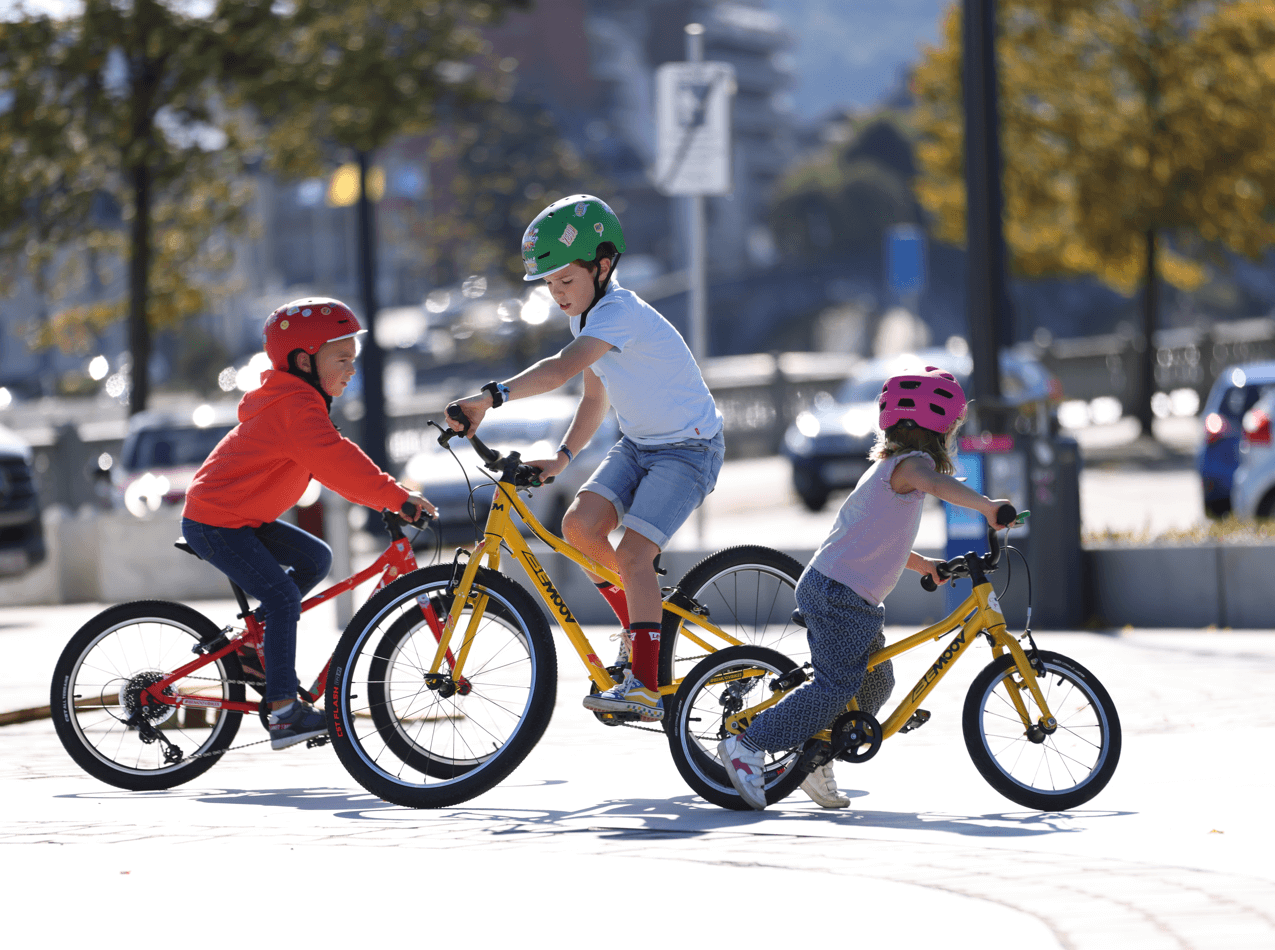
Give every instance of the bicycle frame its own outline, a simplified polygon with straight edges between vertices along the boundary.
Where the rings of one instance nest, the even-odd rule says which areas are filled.
[[[869,670],[880,664],[930,641],[936,641],[959,630],[906,696],[881,725],[883,740],[900,731],[911,719],[925,698],[952,668],[967,646],[982,632],[990,639],[995,659],[1007,652],[1014,657],[1022,688],[1029,690],[1043,714],[1038,724],[1047,732],[1053,732],[1055,721],[1040,688],[1031,661],[1016,639],[1007,632],[1004,618],[991,582],[983,578],[981,583],[974,584],[970,595],[945,619],[869,655],[867,666]],[[779,702],[790,690],[778,691],[765,701],[726,718],[726,730],[741,734],[758,714]],[[1011,692],[1012,700],[1025,728],[1032,726],[1027,709],[1016,690]],[[814,737],[826,740],[830,738],[830,730],[824,730]],[[847,709],[858,712],[858,704],[853,699]]]
[[[484,563],[492,570],[499,570],[502,543],[535,583],[535,591],[564,632],[584,664],[589,677],[601,692],[611,688],[616,682],[598,656],[566,602],[516,526],[514,519],[515,513],[541,541],[582,568],[622,588],[624,583],[618,575],[549,531],[536,518],[522,499],[514,483],[503,479],[496,484],[482,539],[471,554],[455,589],[467,595],[457,596],[443,629],[433,631],[440,642],[429,673],[438,675],[450,653],[450,642],[480,566]],[[728,645],[738,645],[741,641],[722,630],[705,617],[675,602],[664,600],[662,610],[673,613]],[[459,683],[469,648],[482,616],[484,604],[477,604],[451,670],[452,677]],[[687,628],[686,633],[693,641],[711,652],[714,648]],[[662,696],[676,693],[677,683],[659,686]]]
[[[265,628],[252,611],[246,609],[246,601],[241,601],[246,610],[239,617],[244,621],[244,632],[231,636],[223,635],[224,643],[172,672],[143,691],[141,701],[144,706],[153,703],[181,708],[187,706],[205,709],[224,709],[236,712],[256,714],[259,708],[258,702],[237,701],[173,693],[166,696],[165,691],[171,684],[194,671],[246,646],[254,648],[264,667],[263,639]],[[375,589],[379,590],[401,575],[417,569],[415,553],[408,539],[399,537],[368,567],[303,601],[300,608],[303,613],[357,587],[380,573],[381,577]],[[331,661],[329,656],[310,691],[299,691],[307,702],[315,702],[325,688]]]

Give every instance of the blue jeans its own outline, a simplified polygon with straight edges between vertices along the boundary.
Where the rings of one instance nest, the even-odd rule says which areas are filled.
[[[597,469],[579,490],[595,492],[612,503],[619,523],[664,548],[674,534],[714,488],[724,460],[724,438],[721,432],[709,439],[690,439],[675,443],[652,445],[639,444],[624,436],[612,448]]]
[[[221,528],[183,519],[182,530],[185,540],[200,557],[220,570],[261,604],[255,614],[267,629],[263,644],[266,678],[266,702],[296,699],[299,684],[295,670],[296,633],[302,599],[328,572],[332,563],[332,550],[324,541],[295,526],[280,521],[265,523],[259,527]],[[284,564],[292,568],[291,575],[284,570]]]

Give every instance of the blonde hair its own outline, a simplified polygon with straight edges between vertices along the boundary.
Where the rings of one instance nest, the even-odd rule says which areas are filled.
[[[957,434],[964,420],[964,413],[962,418],[952,425],[946,433],[941,433],[910,424],[907,420],[896,423],[887,430],[878,432],[877,439],[868,456],[872,461],[880,461],[906,452],[923,451],[932,458],[939,473],[949,475],[955,472],[954,457],[956,453]]]

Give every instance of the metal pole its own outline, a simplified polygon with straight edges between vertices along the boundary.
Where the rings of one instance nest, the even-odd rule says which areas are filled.
[[[688,264],[689,308],[692,354],[701,370],[708,355],[705,218],[704,198],[701,194],[687,197],[689,260]],[[686,42],[686,58],[688,62],[697,63],[703,62],[703,41],[704,27],[697,22],[685,26]],[[705,505],[701,503],[696,514],[697,543],[701,547],[705,545],[706,523]]]
[[[984,428],[1000,431],[1004,424],[1000,407],[999,347],[1012,343],[1005,273],[995,38],[995,0],[963,0],[963,82],[964,86],[968,272],[967,311],[973,367],[972,381],[979,421]]]

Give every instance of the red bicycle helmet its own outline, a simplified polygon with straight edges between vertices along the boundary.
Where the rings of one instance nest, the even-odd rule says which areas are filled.
[[[927,366],[923,374],[911,374],[895,376],[885,381],[878,401],[879,411],[879,426],[883,431],[906,419],[923,428],[940,433],[946,433],[965,410],[966,400],[962,389],[952,374],[933,366]]]
[[[326,342],[353,337],[362,330],[359,320],[346,305],[332,298],[308,297],[292,301],[278,308],[266,319],[263,332],[265,350],[274,368],[285,371],[289,370],[288,355],[298,348],[313,356]]]

